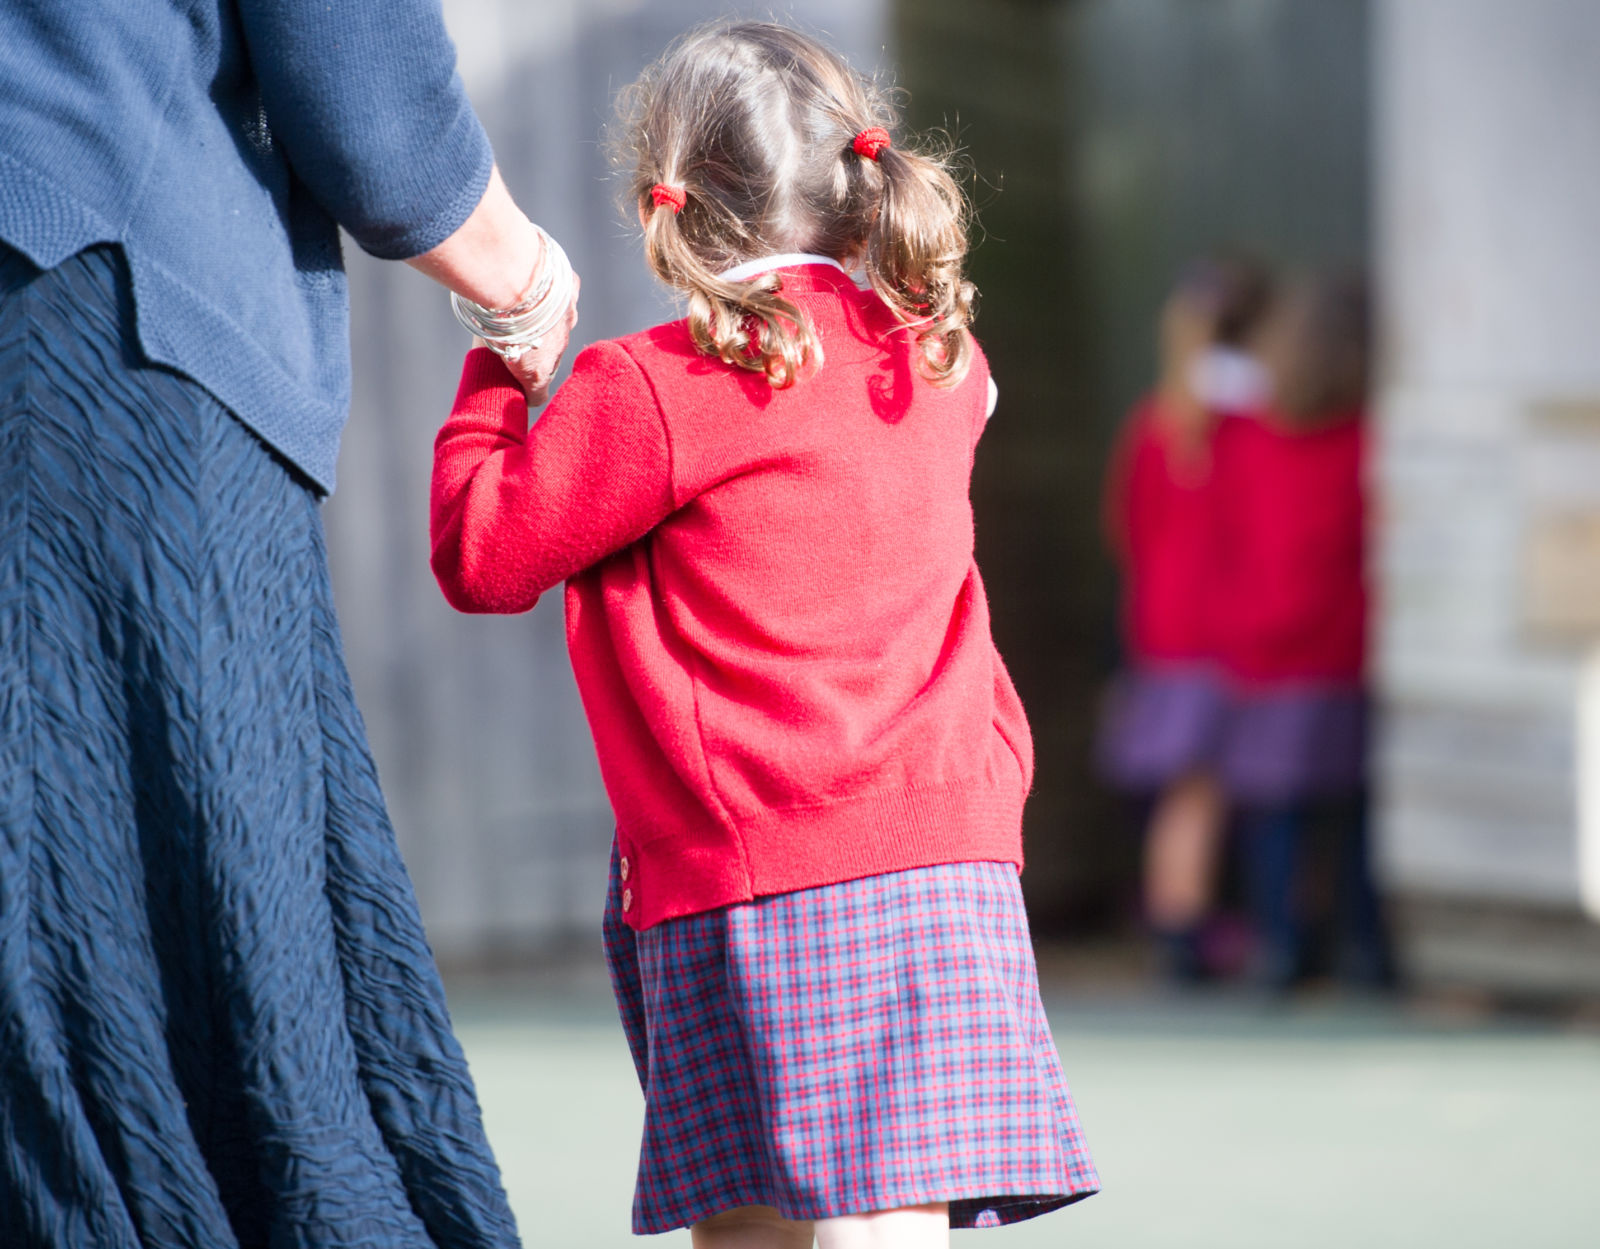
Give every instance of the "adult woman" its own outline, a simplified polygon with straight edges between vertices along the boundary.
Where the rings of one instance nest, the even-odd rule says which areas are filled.
[[[458,79],[436,0],[17,0],[0,7],[0,1244],[19,1246],[512,1245],[514,1231],[382,802],[339,652],[319,523],[349,394],[345,295],[336,222],[376,255],[406,259],[483,306],[512,306],[543,269],[549,246],[509,199]],[[546,385],[570,329],[570,311],[515,367],[531,395]]]

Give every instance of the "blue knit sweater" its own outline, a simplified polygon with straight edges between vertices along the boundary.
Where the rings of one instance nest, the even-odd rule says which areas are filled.
[[[348,304],[337,225],[380,258],[409,258],[442,242],[464,221],[483,194],[493,162],[488,142],[463,92],[436,0],[6,0],[0,4],[0,238],[46,269],[95,242],[121,244],[132,270],[140,340],[150,358],[193,377],[325,490],[330,490],[349,394]]]

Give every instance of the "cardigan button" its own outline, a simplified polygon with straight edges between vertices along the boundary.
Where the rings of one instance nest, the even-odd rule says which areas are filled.
[[[620,879],[624,882],[628,881],[630,873],[630,863],[628,857],[624,856],[620,858],[619,869]]]
[[[624,889],[621,904],[624,912],[631,910],[633,900],[633,894],[631,889]]]

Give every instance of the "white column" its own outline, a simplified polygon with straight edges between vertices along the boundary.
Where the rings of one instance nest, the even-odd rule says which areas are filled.
[[[1600,607],[1573,594],[1600,563],[1600,105],[1600,4],[1583,0],[1378,0],[1375,27],[1378,218],[1386,354],[1380,395],[1381,683],[1388,716],[1380,757],[1383,786],[1382,861],[1388,884],[1416,892],[1572,907],[1580,899],[1578,782],[1600,785],[1600,759],[1589,745],[1590,704],[1580,713],[1580,656],[1600,635]],[[1598,847],[1585,841],[1582,861],[1592,875]]]

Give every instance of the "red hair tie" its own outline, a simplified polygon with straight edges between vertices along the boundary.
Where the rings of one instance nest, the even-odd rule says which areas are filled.
[[[882,149],[892,146],[891,137],[885,128],[875,126],[864,129],[854,136],[852,146],[855,153],[876,162]]]
[[[665,205],[670,205],[675,215],[682,210],[687,201],[687,194],[685,189],[681,186],[663,183],[657,183],[652,186],[650,192],[653,203],[657,207]]]

